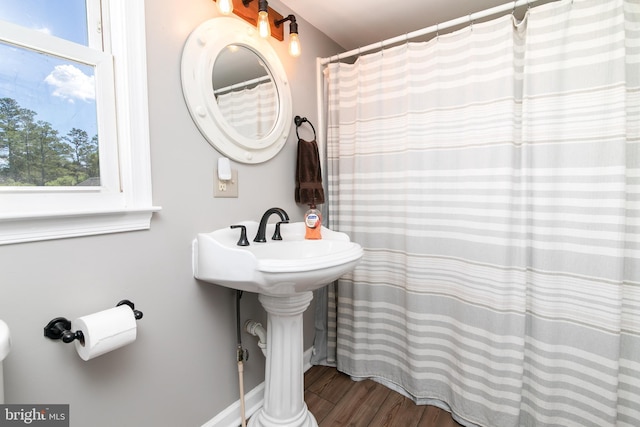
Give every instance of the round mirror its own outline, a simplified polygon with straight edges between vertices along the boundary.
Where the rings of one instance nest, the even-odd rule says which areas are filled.
[[[241,20],[229,17],[220,17],[204,22],[191,33],[183,49],[181,75],[184,96],[190,113],[197,126],[209,143],[225,155],[237,161],[245,163],[261,163],[274,157],[283,147],[290,131],[292,112],[290,91],[283,67],[273,47],[259,36],[254,28]]]
[[[278,109],[278,99],[275,85],[269,71],[259,57],[250,49],[244,46],[234,45],[228,45],[218,56],[214,64],[212,80],[214,93],[216,101],[223,117],[233,128],[246,137],[257,139],[263,138],[271,132],[276,121]]]

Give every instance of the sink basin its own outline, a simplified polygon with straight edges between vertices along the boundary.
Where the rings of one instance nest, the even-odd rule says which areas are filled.
[[[267,224],[267,243],[252,242],[259,224],[253,220],[237,223],[246,227],[250,246],[237,246],[241,230],[227,227],[210,233],[199,233],[193,243],[193,266],[194,276],[198,279],[235,289],[268,295],[279,296],[311,291],[326,285],[354,268],[364,253],[360,245],[350,241],[348,235],[322,227],[322,240],[304,240],[305,227],[303,222],[281,224],[282,241],[271,240],[276,224]]]
[[[245,226],[250,246],[237,246],[241,234],[240,229],[227,227],[210,233],[199,233],[193,241],[193,273],[196,278],[233,289],[258,293],[258,299],[267,312],[267,348],[265,374],[265,387],[263,405],[249,420],[249,427],[319,427],[317,422],[304,402],[303,335],[303,314],[313,297],[312,291],[329,283],[353,269],[363,255],[362,246],[350,241],[348,235],[322,227],[322,240],[304,240],[305,226],[302,222],[281,224],[280,232],[283,240],[271,240],[276,224],[268,224],[266,230],[267,241],[263,243],[252,241],[258,229],[258,222],[246,221],[237,224]]]

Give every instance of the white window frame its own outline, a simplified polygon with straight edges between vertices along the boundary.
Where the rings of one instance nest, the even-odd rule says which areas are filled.
[[[6,22],[0,21],[0,40],[60,57],[94,66],[95,72],[100,158],[101,185],[94,187],[0,187],[0,245],[15,243],[149,229],[152,213],[161,210],[152,204],[145,31],[144,0],[102,0],[102,19],[100,19],[99,0],[87,0],[87,9],[90,46],[103,42],[102,50],[80,45]],[[102,38],[96,35],[102,31]]]

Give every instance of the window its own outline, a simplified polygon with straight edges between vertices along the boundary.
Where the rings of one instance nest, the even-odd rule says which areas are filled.
[[[149,228],[151,213],[160,209],[152,205],[150,171],[143,0],[13,0],[0,3],[0,119],[0,244],[134,230]]]

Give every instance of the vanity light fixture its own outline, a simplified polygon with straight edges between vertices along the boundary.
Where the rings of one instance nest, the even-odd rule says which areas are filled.
[[[290,20],[290,32],[289,51],[292,56],[300,56],[300,42],[298,36],[298,27],[294,16],[292,15],[285,17],[269,6],[267,0],[212,0],[218,4],[217,7],[221,14],[227,15],[233,13],[255,27],[262,37],[267,38],[271,36],[280,41],[284,41],[284,29],[282,23]]]
[[[220,12],[224,15],[230,15],[233,11],[234,7],[233,6],[233,0],[218,0],[218,8]]]
[[[286,21],[290,21],[290,26],[289,51],[290,55],[296,57],[300,56],[301,52],[301,46],[298,34],[298,25],[296,19],[294,15],[290,14],[285,18],[275,21],[275,27],[278,28]]]
[[[258,32],[261,37],[267,39],[271,34],[268,10],[268,0],[258,0],[258,14],[256,26]],[[253,0],[242,0],[244,6],[248,7]]]
[[[257,26],[260,36],[266,39],[271,35],[270,25],[268,11],[268,0],[259,0],[259,6],[258,21]]]

